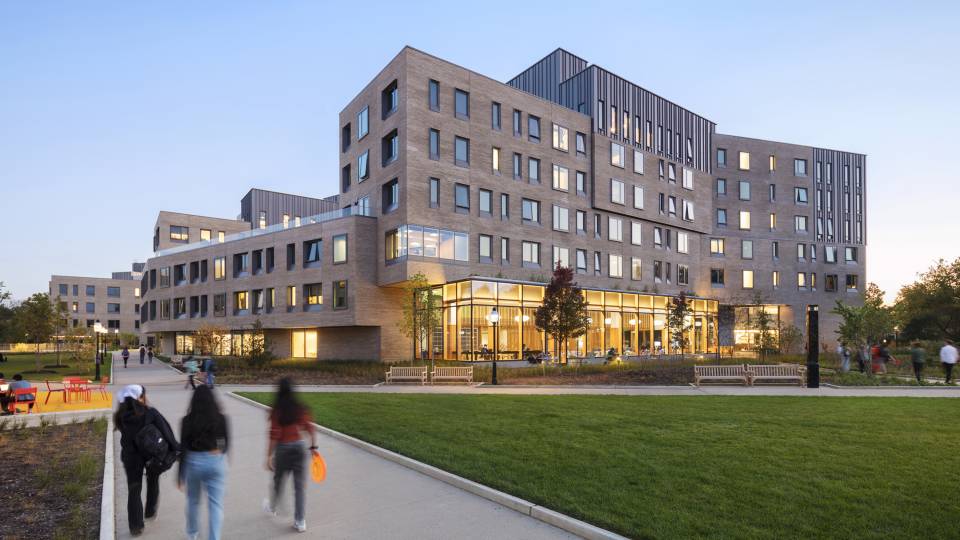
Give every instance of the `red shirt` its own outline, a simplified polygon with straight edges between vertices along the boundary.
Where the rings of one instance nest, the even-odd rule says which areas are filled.
[[[284,426],[280,425],[276,415],[272,410],[270,416],[270,424],[269,435],[270,439],[279,443],[284,443],[295,442],[301,439],[301,431],[313,434],[315,431],[309,411],[305,407],[295,422],[289,425]]]

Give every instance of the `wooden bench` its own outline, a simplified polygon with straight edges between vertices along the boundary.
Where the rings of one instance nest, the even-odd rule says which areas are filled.
[[[427,366],[391,366],[389,371],[385,372],[387,384],[403,381],[418,382],[422,384],[426,384],[428,375],[428,371]]]
[[[174,367],[180,368],[183,365],[184,357],[183,355],[170,355],[170,364]]]
[[[473,366],[452,366],[448,367],[435,367],[431,374],[431,384],[439,381],[444,382],[448,381],[453,382],[463,382],[469,384],[473,382]]]
[[[799,383],[801,386],[805,386],[805,368],[797,364],[780,364],[778,365],[748,365],[747,368],[750,378],[750,384],[753,385],[757,380],[766,381],[780,382],[782,381]]]
[[[700,386],[703,381],[714,380],[739,381],[746,385],[750,384],[749,375],[744,365],[694,365],[694,374],[696,386]]]

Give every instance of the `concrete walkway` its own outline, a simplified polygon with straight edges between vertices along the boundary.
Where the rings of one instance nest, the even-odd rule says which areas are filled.
[[[217,395],[231,423],[231,448],[225,500],[225,517],[222,538],[273,538],[277,537],[393,539],[506,538],[541,539],[575,537],[559,529],[329,437],[318,435],[319,447],[328,464],[328,476],[323,484],[309,484],[307,496],[307,533],[299,536],[292,528],[292,490],[288,479],[279,519],[261,513],[261,500],[267,494],[270,478],[264,467],[266,444],[266,418],[262,410],[223,395]],[[180,420],[186,411],[190,392],[183,389],[184,377],[160,362],[142,366],[132,358],[128,368],[115,367],[115,393],[125,384],[136,383],[146,386],[148,401],[162,412],[179,435]],[[159,519],[146,525],[144,538],[185,538],[185,495],[175,488],[176,467],[161,477]],[[119,459],[119,433],[115,438],[116,510],[117,538],[130,538],[126,512],[127,491],[124,472]],[[206,527],[201,525],[201,538],[206,538]],[[205,503],[200,522],[206,523]]]

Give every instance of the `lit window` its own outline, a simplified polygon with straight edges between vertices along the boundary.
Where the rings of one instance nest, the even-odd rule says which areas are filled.
[[[770,155],[769,158],[769,164],[768,162],[769,170],[770,172],[774,172],[776,169],[776,156],[774,155]]]
[[[347,262],[347,234],[333,236],[333,262],[334,264]]]
[[[568,151],[568,129],[562,126],[553,123],[553,148],[566,152]]]
[[[609,277],[618,278],[622,278],[622,256],[620,255],[609,254],[609,267],[608,269]]]
[[[846,289],[849,291],[854,291],[858,289],[858,276],[849,274],[846,277]]]
[[[725,243],[724,239],[720,238],[712,238],[710,241],[710,253],[713,255],[724,255],[725,251]]]
[[[323,301],[322,291],[322,287],[320,283],[316,283],[314,284],[308,284],[304,285],[304,294],[306,306],[317,306],[322,305]]]
[[[638,281],[642,279],[642,259],[635,257],[631,257],[631,279]]]
[[[499,175],[501,170],[500,163],[500,159],[501,153],[500,148],[494,147],[492,149],[492,170],[494,174]]]
[[[754,274],[753,270],[742,270],[743,289],[752,289],[754,286]]]
[[[772,274],[772,286],[777,289],[780,285],[780,272],[778,271],[773,271]]]
[[[742,230],[749,230],[751,227],[751,219],[749,211],[739,211],[739,228]]]
[[[798,288],[802,288],[800,289],[806,288],[807,284],[806,275],[806,273],[802,272],[798,272],[797,275],[797,280]]]
[[[200,239],[203,241],[207,241],[211,240],[211,230],[209,229],[200,229]]]
[[[771,231],[775,230],[777,225],[777,218],[776,213],[770,213],[769,216],[769,227]]]
[[[739,170],[750,170],[750,154],[747,152],[739,152]]]
[[[184,242],[189,241],[189,227],[172,225],[169,227],[170,231],[169,237],[171,241]],[[261,227],[261,228],[265,227],[265,224]]]

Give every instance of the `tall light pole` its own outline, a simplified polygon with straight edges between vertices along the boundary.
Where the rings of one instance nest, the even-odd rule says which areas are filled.
[[[93,328],[95,333],[95,346],[96,350],[95,357],[95,380],[99,381],[101,378],[101,366],[102,358],[100,348],[101,338],[101,334],[106,332],[105,328],[101,324],[98,319],[95,323]]]
[[[819,383],[820,379],[819,372],[819,305],[808,305],[807,310],[807,335],[808,339],[807,350],[807,388],[819,388]]]
[[[500,317],[497,307],[493,307],[492,312],[487,316],[493,326],[494,334],[494,356],[492,366],[492,385],[498,385],[497,376],[498,341],[499,334],[498,331],[498,325]]]

